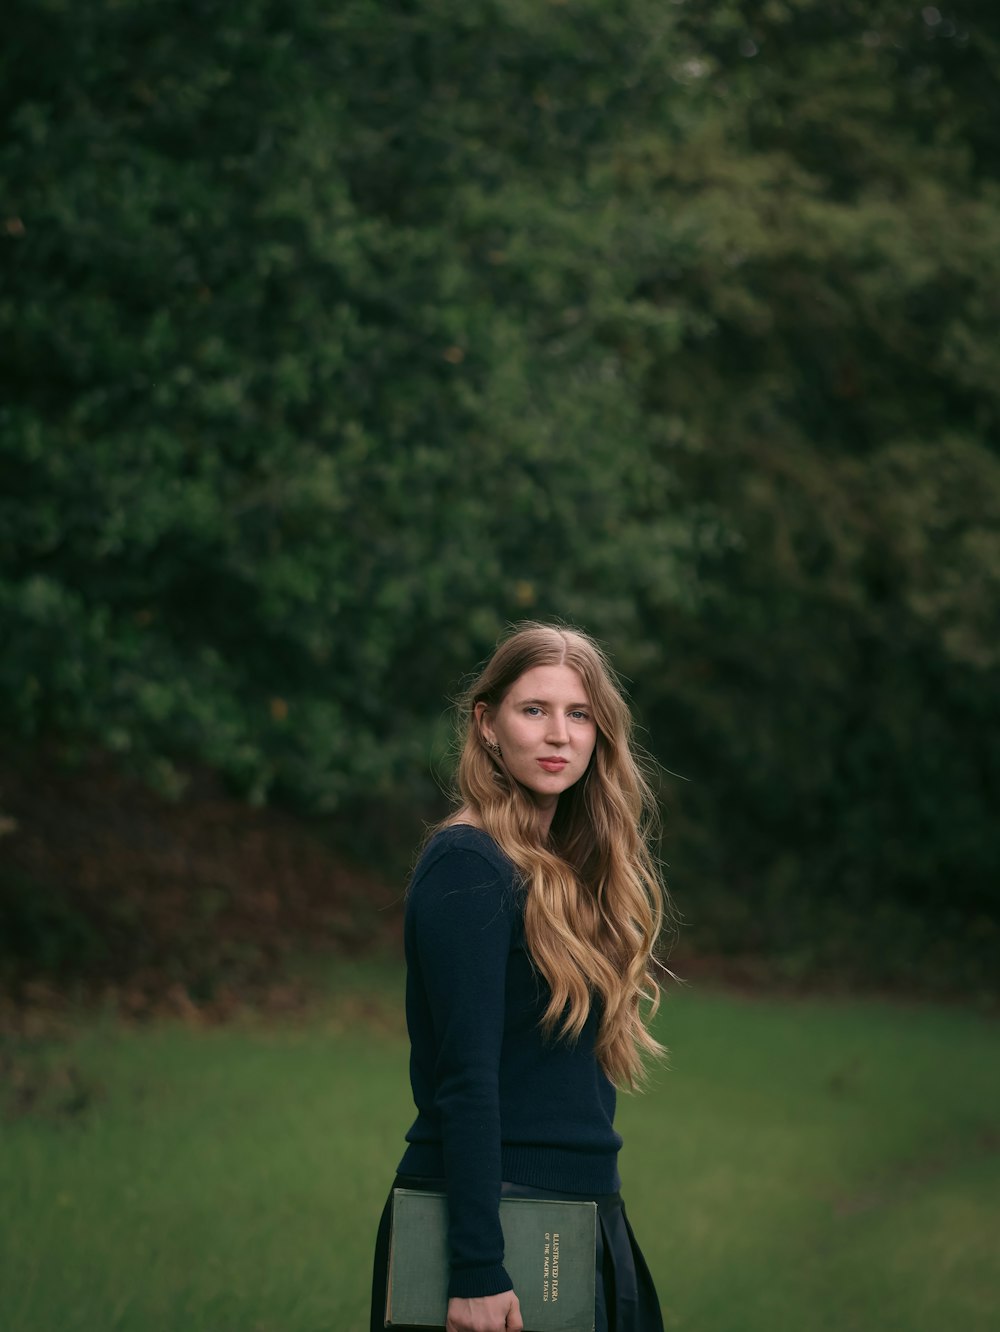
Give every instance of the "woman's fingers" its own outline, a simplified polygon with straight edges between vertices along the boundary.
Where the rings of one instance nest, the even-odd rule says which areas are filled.
[[[510,1306],[507,1312],[506,1323],[506,1332],[523,1332],[524,1326],[520,1313],[519,1302],[515,1293],[511,1292],[512,1298]]]
[[[446,1332],[523,1332],[523,1328],[518,1299],[512,1290],[500,1294],[470,1299],[453,1298],[449,1300]]]

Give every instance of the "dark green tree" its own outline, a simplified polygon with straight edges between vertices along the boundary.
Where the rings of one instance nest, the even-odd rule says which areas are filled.
[[[603,636],[631,683],[657,757],[689,781],[667,785],[668,857],[683,908],[706,947],[781,951],[788,967],[886,972],[896,938],[913,973],[942,958],[950,974],[983,975],[996,944],[997,662],[1000,502],[997,431],[1000,24],[984,9],[805,0],[460,5],[453,0],[217,4],[14,0],[0,62],[2,232],[0,605],[5,631],[0,703],[9,735],[110,751],[174,791],[191,760],[217,768],[249,797],[332,811],[428,798],[427,755],[439,745],[442,689],[486,651],[508,618],[561,615]]]

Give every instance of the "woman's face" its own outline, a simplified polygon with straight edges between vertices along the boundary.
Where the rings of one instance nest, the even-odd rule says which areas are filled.
[[[560,793],[575,784],[585,773],[596,743],[597,729],[581,674],[567,665],[532,667],[517,679],[493,714],[483,702],[474,709],[484,737],[500,744],[503,764],[518,782],[528,789],[540,807],[554,807]]]

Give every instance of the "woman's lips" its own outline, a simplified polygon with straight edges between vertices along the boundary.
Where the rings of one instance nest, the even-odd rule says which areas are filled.
[[[568,760],[561,758],[540,758],[536,761],[549,772],[560,772],[567,764]]]

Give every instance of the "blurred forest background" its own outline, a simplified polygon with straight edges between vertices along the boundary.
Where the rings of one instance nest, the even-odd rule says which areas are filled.
[[[48,986],[114,987],[140,1008],[163,997],[206,1006],[273,980],[295,949],[358,950],[395,939],[407,866],[425,823],[443,813],[449,740],[447,698],[512,619],[561,617],[598,635],[627,679],[647,747],[663,766],[664,861],[684,926],[679,958],[755,978],[995,997],[998,987],[1000,741],[1000,9],[971,1],[935,7],[893,0],[398,0],[168,0],[9,0],[0,59],[0,435],[4,480],[0,505],[0,860],[0,979],[17,995]]]

